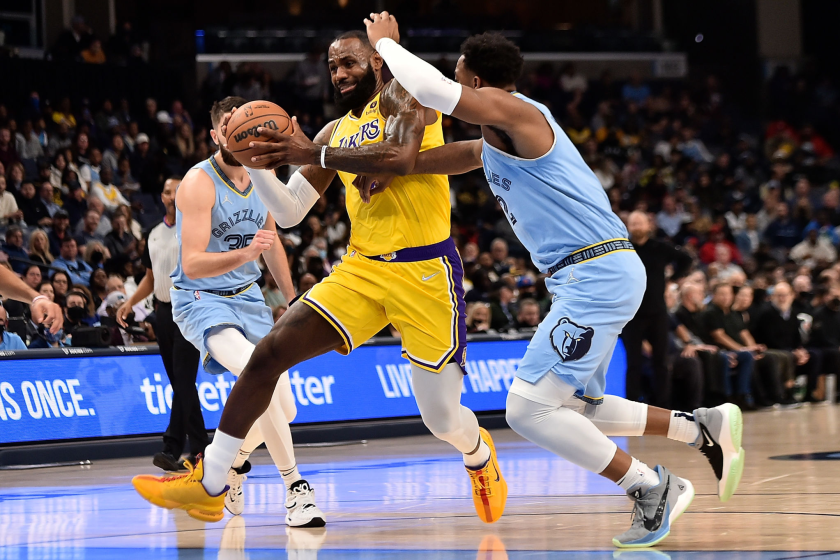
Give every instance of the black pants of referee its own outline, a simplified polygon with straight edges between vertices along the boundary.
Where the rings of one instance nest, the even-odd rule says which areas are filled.
[[[169,453],[177,459],[182,453],[189,435],[190,455],[196,455],[203,452],[209,441],[202,414],[196,384],[197,373],[200,356],[198,349],[185,339],[173,320],[171,302],[156,302],[156,334],[163,363],[173,391],[170,421],[164,436],[164,452]]]
[[[667,361],[669,326],[668,312],[664,309],[660,311],[647,312],[640,310],[634,318],[625,326],[621,335],[625,346],[627,363],[626,384],[627,400],[639,401],[641,395],[642,359],[642,341],[647,340],[652,348],[651,364],[654,377],[653,394],[647,399],[649,404],[664,408],[670,408],[672,395],[672,380]]]

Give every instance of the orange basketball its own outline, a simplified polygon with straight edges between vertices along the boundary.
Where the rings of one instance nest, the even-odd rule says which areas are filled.
[[[266,101],[252,101],[238,108],[228,123],[226,131],[227,148],[242,165],[252,168],[265,168],[251,161],[251,157],[263,154],[264,150],[249,147],[250,142],[256,141],[263,142],[272,142],[272,138],[257,133],[257,128],[261,127],[287,134],[291,134],[292,130],[290,118],[286,111],[276,104]]]

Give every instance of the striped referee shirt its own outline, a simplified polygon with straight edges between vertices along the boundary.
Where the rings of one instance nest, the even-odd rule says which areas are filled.
[[[150,231],[142,258],[142,262],[146,268],[151,268],[154,273],[154,294],[157,300],[164,302],[170,302],[170,289],[173,285],[170,275],[176,267],[180,248],[177,240],[175,224],[169,225],[164,220]]]

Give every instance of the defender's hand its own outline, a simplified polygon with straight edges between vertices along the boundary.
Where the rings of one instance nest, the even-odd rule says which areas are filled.
[[[371,197],[375,195],[383,192],[388,188],[395,177],[394,175],[377,175],[373,176],[363,175],[358,175],[352,183],[357,189],[363,202],[367,204],[371,202]]]
[[[364,23],[366,27],[369,40],[371,45],[375,48],[379,40],[383,38],[390,38],[399,44],[399,37],[398,24],[395,18],[386,11],[384,11],[380,14],[374,13],[370,13],[370,19],[365,18]]]
[[[276,239],[276,232],[260,229],[246,249],[246,250],[250,251],[251,256],[251,260],[257,260],[261,253],[269,249]]]
[[[282,165],[320,165],[320,154],[321,146],[315,144],[307,138],[298,125],[296,117],[292,117],[292,134],[288,135],[280,132],[261,127],[257,129],[258,134],[265,135],[272,138],[274,142],[250,142],[248,147],[267,152],[261,155],[252,157],[251,161],[258,164],[262,167],[276,168]]]
[[[45,298],[41,298],[31,304],[31,313],[33,322],[37,324],[42,324],[49,328],[51,333],[56,334],[62,328],[64,317],[61,307]]]

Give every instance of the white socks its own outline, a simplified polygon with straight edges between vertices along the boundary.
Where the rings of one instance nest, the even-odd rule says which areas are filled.
[[[241,468],[250,456],[251,452],[245,452],[240,449],[237,454],[236,458],[231,466],[232,468],[237,469]]]
[[[694,443],[698,438],[700,434],[693,414],[684,412],[672,411],[668,431],[667,438],[685,443]]]
[[[632,458],[631,465],[628,472],[616,483],[627,492],[632,488],[640,485],[643,494],[650,488],[660,484],[660,478],[658,474],[644,463],[640,462],[636,458]]]
[[[206,449],[203,462],[204,468],[202,483],[206,491],[212,496],[218,496],[225,487],[229,469],[236,459],[244,440],[233,437],[217,430],[211,443]]]
[[[471,454],[464,453],[463,456],[464,463],[467,467],[474,468],[481,468],[487,463],[490,458],[491,453],[489,447],[483,438],[479,438],[479,445],[477,450]]]
[[[286,470],[281,470],[280,473],[282,477],[287,490],[291,487],[291,485],[300,480],[303,480],[298,470],[297,465],[296,465],[291,468]]]

